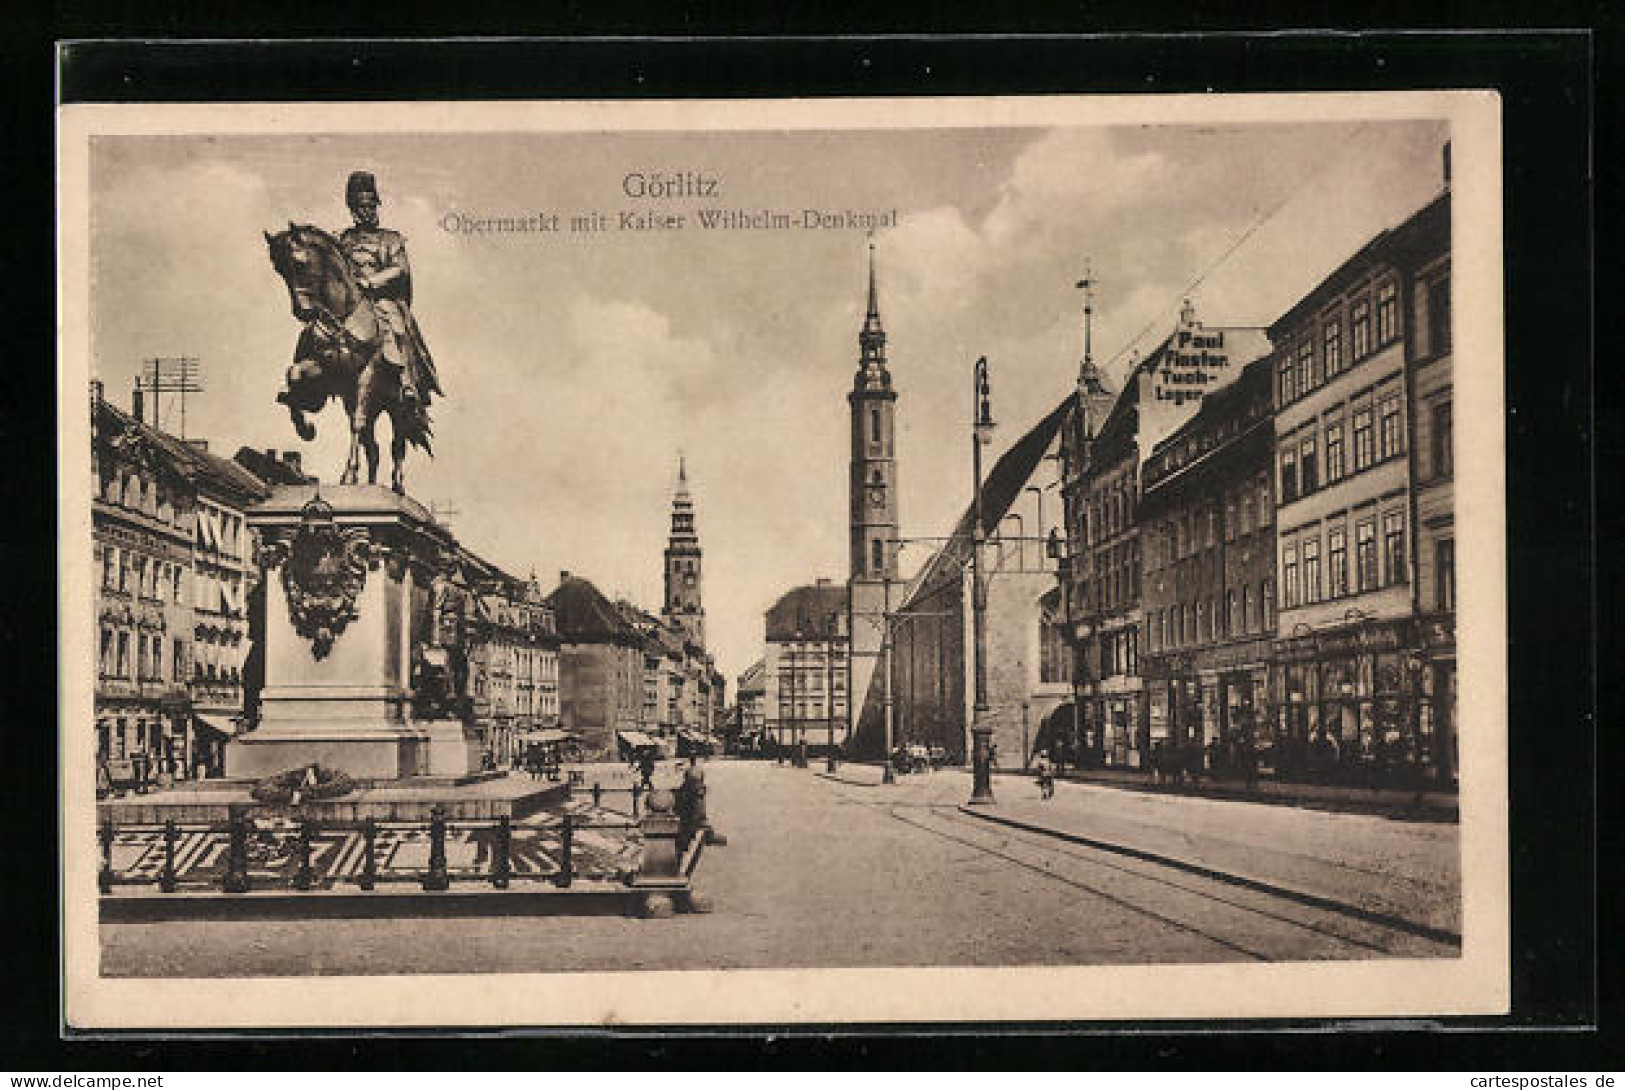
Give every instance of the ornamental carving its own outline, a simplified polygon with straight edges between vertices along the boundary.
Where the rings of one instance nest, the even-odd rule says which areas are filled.
[[[365,585],[373,548],[365,529],[337,527],[331,506],[317,497],[304,506],[300,527],[291,540],[269,543],[260,550],[261,563],[280,564],[291,623],[298,635],[311,641],[314,658],[325,659],[346,627],[359,616],[355,603]]]

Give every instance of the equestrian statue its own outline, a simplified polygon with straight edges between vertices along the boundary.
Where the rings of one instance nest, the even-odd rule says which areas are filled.
[[[279,401],[287,407],[298,435],[309,442],[316,432],[304,414],[319,412],[333,396],[341,399],[351,424],[351,444],[341,483],[357,483],[361,453],[365,451],[369,483],[376,483],[380,449],[372,431],[380,413],[389,413],[392,427],[392,490],[404,495],[403,467],[408,442],[433,456],[428,408],[433,395],[442,393],[433,362],[411,311],[411,276],[403,236],[379,225],[379,199],[373,175],[364,171],[350,174],[345,195],[355,224],[336,238],[317,227],[290,223],[286,231],[265,235],[273,267],[286,283],[294,317],[304,323]]]

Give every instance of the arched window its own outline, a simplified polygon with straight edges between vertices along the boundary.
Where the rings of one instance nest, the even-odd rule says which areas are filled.
[[[872,539],[871,544],[871,564],[872,572],[876,574],[881,573],[884,567],[884,545],[880,539]]]
[[[880,414],[878,410],[872,408],[870,412],[871,436],[871,442],[877,444],[881,442],[881,427]]]

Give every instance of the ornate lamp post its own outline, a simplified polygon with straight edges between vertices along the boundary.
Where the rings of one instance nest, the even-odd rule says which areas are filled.
[[[968,802],[972,805],[991,805],[995,802],[991,786],[990,750],[992,727],[989,722],[986,686],[986,597],[982,566],[982,554],[985,542],[982,495],[982,447],[990,442],[994,424],[991,414],[987,359],[984,355],[977,360],[974,371],[973,459],[974,495],[973,514],[972,595],[975,666],[974,670],[973,749],[973,793]]]

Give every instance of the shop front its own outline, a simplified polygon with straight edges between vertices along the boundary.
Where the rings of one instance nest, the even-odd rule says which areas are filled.
[[[1333,628],[1313,629],[1300,624],[1291,637],[1276,642],[1272,689],[1272,766],[1283,777],[1362,786],[1410,786],[1438,779],[1438,717],[1425,693],[1430,678],[1417,645],[1417,627],[1409,618],[1396,620],[1364,619]]]

